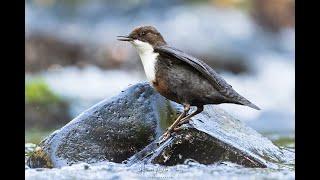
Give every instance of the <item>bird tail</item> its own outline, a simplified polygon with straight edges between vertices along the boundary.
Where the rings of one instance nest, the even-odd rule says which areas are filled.
[[[238,94],[238,97],[235,99],[237,99],[235,103],[234,101],[234,103],[250,107],[257,110],[261,110],[258,106],[250,102],[250,101]]]
[[[257,110],[261,110],[259,107],[254,104],[250,102],[247,104],[242,104],[244,105],[252,108]]]
[[[250,107],[257,110],[262,110],[259,107],[252,103],[248,100],[242,96],[232,89],[231,93],[228,93],[232,95],[231,96],[229,94],[229,97],[231,97],[232,100],[230,101],[233,103],[242,105]]]

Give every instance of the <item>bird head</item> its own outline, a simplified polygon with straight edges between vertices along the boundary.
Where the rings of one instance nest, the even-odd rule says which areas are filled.
[[[133,30],[129,35],[125,36],[118,36],[118,40],[123,41],[127,41],[132,43],[138,50],[144,48],[144,47],[149,45],[153,47],[158,46],[165,45],[166,43],[163,37],[162,36],[155,27],[151,26],[141,26],[134,29]]]

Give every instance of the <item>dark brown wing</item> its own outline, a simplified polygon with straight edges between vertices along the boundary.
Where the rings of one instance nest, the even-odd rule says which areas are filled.
[[[259,108],[255,105],[237,93],[223,78],[208,65],[202,61],[177,49],[167,46],[160,46],[154,48],[155,52],[157,52],[160,54],[166,55],[170,57],[173,57],[186,63],[197,69],[205,78],[209,80],[215,89],[219,91],[218,92],[222,93],[220,94],[231,100],[235,103],[246,105],[255,109],[259,110]]]

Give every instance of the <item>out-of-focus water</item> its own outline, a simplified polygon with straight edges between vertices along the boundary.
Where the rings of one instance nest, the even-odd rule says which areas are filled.
[[[258,73],[254,76],[246,75],[235,75],[224,73],[222,75],[238,92],[259,106],[263,110],[259,111],[246,107],[230,104],[226,104],[218,105],[234,116],[243,121],[247,121],[249,125],[259,131],[294,131],[294,88],[294,65],[281,60],[279,61],[266,57],[257,64]],[[83,69],[79,69],[74,67],[68,67],[56,71],[46,72],[41,75],[53,90],[65,98],[69,98],[72,103],[72,115],[75,116],[102,99],[117,95],[120,91],[128,87],[128,85],[143,81],[146,81],[144,74],[119,70],[104,70],[94,67],[88,67]]]
[[[262,31],[252,20],[249,16],[242,11],[235,9],[220,9],[206,4],[194,5],[181,4],[171,5],[166,2],[164,3],[165,7],[160,6],[152,1],[145,6],[124,8],[120,8],[114,4],[101,4],[99,6],[97,1],[90,2],[77,8],[64,8],[55,6],[50,8],[40,7],[33,4],[26,4],[26,30],[27,36],[30,32],[39,31],[55,34],[69,40],[81,40],[87,42],[97,42],[105,44],[111,44],[115,43],[117,35],[122,35],[127,34],[135,27],[139,25],[151,25],[156,26],[165,37],[169,44],[182,48],[195,50],[200,52],[211,52],[215,49],[225,52],[248,55],[247,51],[252,54],[268,50],[275,50],[288,53],[294,56],[294,29],[285,29],[277,35]]]
[[[54,91],[64,98],[69,100],[71,104],[71,113],[73,117],[77,116],[79,114],[96,103],[100,102],[103,98],[109,98],[118,94],[125,89],[130,85],[143,81],[144,77],[140,73],[134,72],[128,72],[121,70],[102,70],[96,67],[93,66],[81,69],[74,67],[68,67],[60,69],[55,71],[46,72],[40,75],[47,83],[51,88]]]
[[[250,17],[242,11],[234,9],[221,9],[205,5],[187,5],[177,1],[173,1],[169,4],[158,1],[153,1],[140,6],[139,2],[123,3],[127,1],[110,1],[107,7],[102,1],[89,1],[74,8],[69,8],[58,5],[48,8],[27,2],[26,7],[26,35],[32,32],[45,32],[52,35],[61,37],[66,40],[105,44],[122,45],[116,41],[116,35],[128,33],[133,27],[143,24],[151,24],[156,26],[165,37],[169,44],[189,52],[189,50],[198,54],[213,54],[223,56],[239,56],[246,60],[254,70],[252,73],[239,75],[222,72],[223,77],[240,93],[256,104],[261,107],[262,111],[256,111],[246,107],[226,104],[220,106],[236,117],[247,122],[256,129],[262,131],[272,131],[285,132],[294,130],[294,75],[294,53],[295,49],[294,42],[294,29],[285,29],[276,35],[264,31],[254,23]],[[73,105],[71,112],[74,117],[88,107],[104,98],[115,95],[130,84],[146,80],[143,74],[137,72],[120,70],[103,70],[93,67],[78,69],[74,67],[68,67],[55,71],[48,71],[37,75],[43,76],[51,87],[62,96],[71,100]]]
[[[254,71],[250,74],[234,75],[226,72],[222,72],[223,77],[241,94],[259,106],[262,110],[258,111],[242,106],[225,104],[220,106],[228,112],[243,121],[247,121],[250,126],[260,131],[294,132],[294,114],[295,110],[294,87],[294,29],[287,29],[278,34],[272,34],[261,30],[247,14],[235,9],[220,9],[208,6],[198,5],[194,6],[184,5],[177,3],[162,9],[162,13],[154,13],[156,3],[151,3],[143,9],[139,8],[132,10],[127,6],[122,13],[110,10],[114,7],[99,7],[99,0],[79,7],[71,13],[58,6],[50,9],[40,8],[30,3],[26,5],[26,33],[37,31],[50,33],[72,41],[85,41],[97,43],[123,45],[116,42],[116,35],[127,34],[133,27],[143,24],[150,24],[155,25],[171,45],[186,51],[190,50],[199,54],[214,54],[220,56],[234,56],[241,57],[247,61]],[[52,72],[45,72],[41,74],[55,91],[67,98],[73,99],[72,114],[74,116],[102,99],[115,95],[130,84],[146,80],[143,74],[135,72],[116,70],[107,71],[92,67],[88,67],[82,70],[72,67],[68,67]],[[111,13],[98,13],[107,8]],[[117,9],[121,7],[121,3],[113,6]]]

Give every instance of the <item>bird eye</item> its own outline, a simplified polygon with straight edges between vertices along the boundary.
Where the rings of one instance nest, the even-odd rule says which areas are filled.
[[[146,33],[145,32],[141,32],[140,35],[140,36],[144,36]]]

